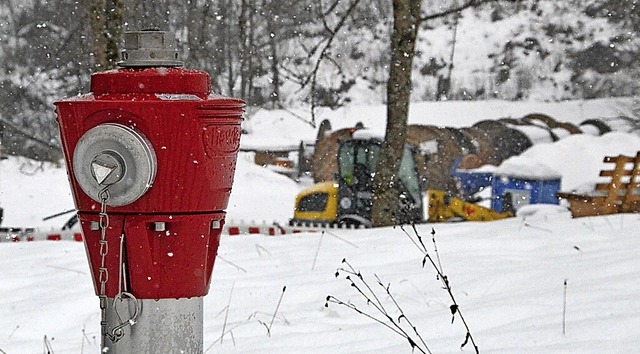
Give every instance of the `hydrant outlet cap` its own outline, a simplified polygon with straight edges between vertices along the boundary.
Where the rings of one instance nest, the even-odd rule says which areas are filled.
[[[183,66],[183,62],[177,59],[179,56],[175,44],[175,40],[169,36],[168,32],[156,30],[151,30],[147,31],[133,31],[124,33],[124,49],[121,53],[121,61],[116,64],[121,67],[179,67]]]

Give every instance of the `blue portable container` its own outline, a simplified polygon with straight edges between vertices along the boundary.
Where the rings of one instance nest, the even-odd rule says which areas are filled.
[[[473,195],[479,192],[485,188],[491,186],[491,182],[493,177],[493,173],[488,171],[470,170],[464,170],[458,169],[462,158],[457,158],[453,163],[451,171],[452,176],[458,185],[459,192],[462,194],[462,198],[466,200],[471,199]]]
[[[510,211],[514,212],[523,206],[531,204],[559,204],[559,200],[555,194],[561,189],[561,180],[559,176],[539,178],[530,178],[496,174],[492,180],[492,199],[491,208],[497,211]]]
[[[494,175],[490,172],[476,172],[472,171],[456,170],[453,174],[454,179],[459,183],[459,187],[464,198],[469,198],[478,192],[485,188],[490,186]]]

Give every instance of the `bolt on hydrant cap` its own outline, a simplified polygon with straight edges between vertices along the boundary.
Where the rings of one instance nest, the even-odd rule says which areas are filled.
[[[121,67],[179,67],[183,66],[183,62],[179,60],[174,38],[169,36],[169,32],[162,31],[155,29],[149,30],[124,32],[124,49],[121,53],[121,61],[116,64]]]

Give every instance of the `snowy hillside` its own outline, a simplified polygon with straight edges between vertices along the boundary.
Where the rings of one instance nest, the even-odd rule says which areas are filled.
[[[637,231],[640,226],[640,214],[626,214],[576,219],[562,206],[530,206],[522,209],[517,217],[495,222],[426,224],[417,228],[434,256],[431,232],[433,227],[442,268],[450,281],[461,310],[482,353],[630,353],[640,347],[636,329],[640,327],[640,282]],[[466,334],[459,317],[451,324],[450,300],[430,267],[421,267],[423,256],[399,227],[363,230],[343,230],[285,235],[276,237],[262,235],[222,236],[210,292],[205,298],[204,345],[207,353],[411,353],[407,341],[383,326],[341,305],[324,303],[328,295],[357,306],[363,312],[373,309],[349,284],[343,271],[336,279],[336,269],[347,266],[343,259],[360,272],[376,291],[394,319],[400,316],[387,295],[375,283],[378,275],[433,353],[459,353]],[[0,354],[41,353],[46,338],[56,354],[96,353],[99,349],[99,303],[94,293],[83,244],[71,241],[0,243]],[[58,227],[67,219],[63,216],[43,223],[43,217],[74,207],[63,168],[12,158],[0,162],[0,204],[5,210],[4,226]],[[582,188],[595,180],[605,155],[632,154],[640,150],[640,136],[615,131],[599,137],[578,134],[553,143],[537,145],[509,162],[527,166],[542,164],[562,175],[563,190]],[[294,196],[302,186],[265,168],[251,164],[251,153],[240,153],[227,219],[284,222],[292,215]],[[463,126],[481,118],[528,114],[536,104],[517,105],[480,103],[476,107],[448,102],[441,105],[414,105],[412,119],[427,117],[440,125]],[[304,124],[280,111],[262,111],[251,120],[253,134],[242,137],[244,145],[260,139],[263,144],[277,144],[286,139],[305,138]],[[587,102],[556,106],[547,113],[572,118],[586,107],[579,119],[591,115],[617,116],[616,104]],[[378,107],[349,108],[331,123],[350,125],[359,119],[380,129]],[[280,124],[265,130],[266,124]],[[474,352],[467,345],[462,352]]]

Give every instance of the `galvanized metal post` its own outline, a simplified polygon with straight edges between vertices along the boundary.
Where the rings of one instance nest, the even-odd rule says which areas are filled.
[[[203,296],[187,299],[163,299],[155,300],[147,299],[137,300],[142,304],[134,325],[123,327],[124,332],[122,337],[116,342],[107,339],[104,344],[104,351],[109,354],[156,353],[181,353],[188,354],[203,353]],[[133,315],[135,311],[133,301],[109,298],[108,303],[106,320],[111,324],[117,324]]]

